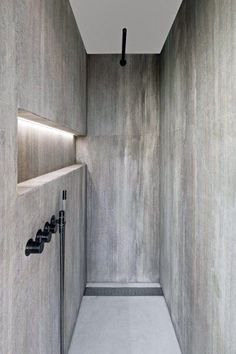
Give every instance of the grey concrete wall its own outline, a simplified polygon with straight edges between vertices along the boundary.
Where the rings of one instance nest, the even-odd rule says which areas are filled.
[[[52,120],[63,126],[67,126],[77,131],[82,135],[86,133],[86,52],[84,47],[68,0],[39,1],[31,0],[23,0],[18,2],[16,7],[17,37],[17,51],[18,107]]]
[[[65,246],[66,251],[65,256],[65,348],[69,348],[71,337],[76,320],[86,281],[85,232],[86,213],[85,208],[85,186],[86,170],[85,166],[75,165],[22,183],[17,186],[19,194],[16,205],[16,228],[15,233],[16,239],[11,251],[11,266],[9,276],[12,282],[13,295],[12,314],[12,336],[10,340],[8,350],[2,353],[45,353],[56,354],[60,353],[59,340],[59,293],[60,266],[59,253],[59,233],[53,235],[50,243],[45,245],[43,253],[39,255],[33,255],[26,257],[24,253],[26,243],[30,238],[34,238],[38,229],[43,227],[53,214],[57,216],[62,204],[61,198],[63,189],[67,189],[67,194]]]
[[[161,169],[160,208],[161,259],[161,282],[178,336],[184,354],[233,354],[236,350],[236,338],[235,334],[236,322],[236,246],[235,242],[236,228],[236,211],[235,207],[236,187],[235,181],[236,171],[236,125],[235,108],[236,86],[236,1],[206,0],[185,0],[183,4],[163,50],[161,60]]]
[[[85,161],[88,166],[87,203],[87,244],[88,266],[88,282],[154,282],[159,280],[159,183],[158,153],[159,149],[159,96],[158,57],[154,55],[128,55],[128,65],[123,69],[119,64],[119,55],[90,55],[88,62],[88,137],[77,139],[77,161]]]
[[[12,0],[4,0],[0,2],[0,16],[1,20],[0,31],[0,56],[1,60],[0,69],[0,169],[1,173],[0,184],[0,244],[0,335],[0,353],[8,353],[9,344],[11,339],[12,331],[12,319],[11,315],[12,309],[12,279],[9,277],[11,249],[15,239],[14,232],[15,225],[14,222],[14,215],[16,196],[16,156],[17,146],[15,141],[16,137],[16,97],[15,84],[16,80],[15,69],[16,56],[15,47],[14,9],[15,1]]]
[[[82,205],[83,194],[81,190],[83,183],[80,176],[64,178],[50,185],[51,196],[48,186],[40,188],[27,199],[17,200],[17,110],[19,106],[47,118],[57,121],[61,125],[66,125],[83,134],[85,130],[86,87],[84,77],[86,73],[86,56],[68,1],[63,0],[43,1],[23,1],[1,0],[0,8],[0,135],[0,244],[0,353],[39,354],[58,354],[58,334],[56,308],[57,303],[52,302],[58,295],[56,265],[56,253],[58,249],[56,242],[51,244],[41,258],[25,258],[24,253],[25,241],[41,224],[44,218],[49,217],[48,212],[57,212],[59,193],[65,185],[70,191],[71,198],[70,211],[79,207],[80,214],[71,213],[69,230],[71,238],[78,239],[74,250],[82,250],[82,232],[77,227],[79,221],[82,228],[84,213]],[[67,293],[67,344],[79,304],[84,281],[80,274],[84,270],[83,257],[74,258],[74,264],[67,263],[67,271],[71,271],[67,286],[72,295]],[[24,230],[19,222],[20,211],[25,225]],[[66,251],[72,253],[72,239]]]

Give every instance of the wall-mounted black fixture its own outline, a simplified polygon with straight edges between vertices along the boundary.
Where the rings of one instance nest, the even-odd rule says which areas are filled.
[[[121,66],[125,66],[127,63],[125,56],[126,52],[126,43],[127,33],[127,29],[125,28],[123,28],[122,33],[122,58],[121,56],[120,64]]]
[[[39,230],[38,231],[36,235],[36,241],[47,243],[49,243],[51,240],[52,232],[51,234],[50,228],[50,224],[47,222],[46,221],[43,231],[41,229]]]
[[[53,234],[57,233],[58,225],[55,215],[54,214],[51,218],[50,223],[50,230],[52,234]]]
[[[43,252],[44,248],[44,242],[42,242],[37,240],[29,239],[26,245],[25,251],[25,255],[28,256],[31,254],[41,254]]]
[[[62,208],[59,212],[59,216],[57,220],[54,214],[51,218],[50,222],[46,222],[43,229],[38,229],[35,240],[31,239],[27,242],[25,250],[25,255],[28,256],[31,254],[41,254],[44,249],[44,243],[50,243],[52,236],[52,234],[56,234],[59,228],[60,242],[60,354],[65,354],[64,341],[64,295],[65,261],[65,227],[66,223],[65,216],[66,207],[67,191],[63,189],[62,198]]]
[[[38,230],[36,235],[35,240],[31,239],[27,242],[25,250],[25,255],[28,256],[31,254],[40,254],[43,252],[44,248],[44,243],[48,243],[51,241],[52,233],[50,224],[47,222],[46,222],[43,230],[41,229]]]
[[[29,239],[26,245],[25,251],[25,255],[28,256],[32,254],[40,254],[43,252],[45,243],[50,243],[52,236],[52,234],[56,234],[59,226],[59,232],[61,236],[60,240],[64,242],[61,245],[61,249],[65,250],[64,249],[64,243],[65,221],[65,214],[64,216],[65,210],[65,203],[67,196],[67,195],[66,191],[63,191],[62,200],[63,198],[63,208],[64,209],[59,212],[59,217],[57,220],[54,214],[51,218],[50,222],[46,222],[43,229],[39,229],[36,234],[35,240],[31,238],[32,239]],[[62,263],[63,275],[64,273],[64,252],[63,254],[63,258]]]

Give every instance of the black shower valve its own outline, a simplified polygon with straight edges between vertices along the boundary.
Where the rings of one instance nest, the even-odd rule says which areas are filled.
[[[51,218],[50,223],[50,230],[52,234],[55,234],[57,231],[58,227],[58,223],[56,218],[54,214]]]
[[[25,255],[28,256],[31,254],[41,254],[43,252],[44,248],[44,242],[41,242],[38,240],[29,239],[26,245],[25,251]]]
[[[51,240],[52,235],[50,227],[50,225],[47,221],[46,223],[43,230],[39,229],[36,235],[36,241],[47,243],[49,243]]]
[[[49,222],[46,222],[44,228],[43,232],[45,236],[46,238],[47,236],[47,241],[43,241],[46,242],[50,242],[51,240],[52,235],[51,228]]]

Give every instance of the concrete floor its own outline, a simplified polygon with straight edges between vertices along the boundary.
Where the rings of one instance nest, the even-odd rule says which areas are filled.
[[[84,297],[82,303],[78,319],[73,336],[69,354],[181,354],[165,301],[163,297]]]

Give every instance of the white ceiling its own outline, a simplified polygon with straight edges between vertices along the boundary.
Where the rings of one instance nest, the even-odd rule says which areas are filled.
[[[160,53],[170,29],[172,25],[182,0],[70,0],[71,5],[83,40],[88,54],[92,54],[121,53],[121,44],[122,28],[126,27],[128,31],[127,36],[127,53],[139,54],[154,53]]]

